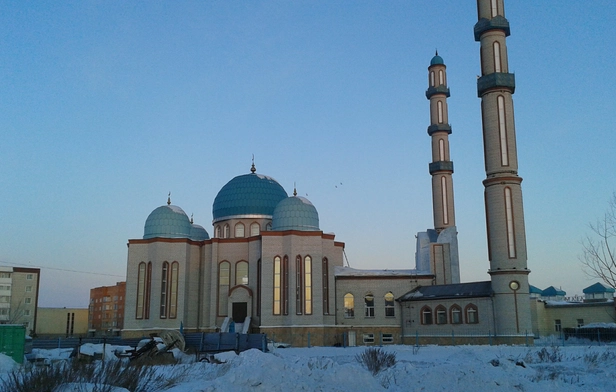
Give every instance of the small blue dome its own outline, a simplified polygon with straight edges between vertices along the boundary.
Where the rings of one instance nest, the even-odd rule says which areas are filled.
[[[195,241],[199,241],[206,240],[210,238],[209,235],[205,229],[201,226],[196,224],[192,224],[191,226],[190,235],[190,239]]]
[[[185,212],[180,207],[172,205],[165,205],[155,209],[148,217],[145,224],[143,238],[147,239],[159,237],[164,238],[190,238],[191,230],[191,224],[189,219]]]
[[[432,59],[430,63],[430,66],[435,65],[444,65],[444,61],[437,53]]]
[[[214,200],[213,209],[213,218],[214,222],[232,217],[252,215],[272,216],[274,209],[279,202],[289,196],[280,184],[273,178],[255,173],[238,176],[229,181],[219,192]]]
[[[284,199],[278,203],[273,213],[272,226],[272,230],[277,231],[293,230],[310,231],[320,231],[319,226],[319,219],[317,210],[309,200],[303,197],[292,196]]]

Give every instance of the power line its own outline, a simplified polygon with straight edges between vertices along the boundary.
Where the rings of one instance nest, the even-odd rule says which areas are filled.
[[[30,267],[34,267],[42,269],[54,270],[66,272],[69,272],[85,274],[98,275],[109,276],[116,277],[125,278],[125,276],[104,273],[94,272],[82,271],[67,269],[58,268],[42,266],[33,265],[29,264],[15,263],[0,261],[1,264]]]

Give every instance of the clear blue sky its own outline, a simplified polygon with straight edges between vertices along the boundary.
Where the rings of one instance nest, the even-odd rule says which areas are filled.
[[[211,233],[211,207],[218,190],[234,176],[248,173],[253,153],[258,172],[274,177],[291,193],[295,182],[300,195],[307,195],[319,211],[322,229],[344,242],[352,268],[414,268],[415,233],[432,227],[430,176],[429,103],[425,97],[428,64],[437,48],[448,68],[451,157],[455,164],[454,187],[463,281],[489,280],[482,181],[485,177],[476,76],[480,73],[478,44],[472,36],[477,17],[475,1],[423,1],[201,1],[135,2],[113,1],[0,1],[0,265],[33,266],[42,268],[40,306],[87,306],[90,288],[125,280],[128,239],[141,238],[146,217],[172,193],[171,199]],[[531,284],[539,287],[560,286],[571,296],[594,282],[583,274],[578,259],[587,224],[603,214],[616,183],[615,91],[616,1],[506,0],[505,8],[512,35],[507,39],[510,70],[516,73],[515,114],[524,201]]]

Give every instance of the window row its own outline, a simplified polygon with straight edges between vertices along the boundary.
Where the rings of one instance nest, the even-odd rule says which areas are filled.
[[[478,310],[477,306],[470,304],[463,309],[457,305],[453,305],[448,309],[441,305],[437,306],[434,310],[427,306],[422,307],[420,312],[421,314],[421,325],[430,325],[435,324],[439,325],[446,324],[460,324],[464,323],[469,324],[475,324],[479,323]]]
[[[163,319],[168,318],[177,318],[178,291],[179,271],[179,263],[175,260],[172,264],[166,261],[162,264],[161,271],[160,302],[159,305],[159,317]],[[152,263],[141,262],[138,267],[136,314],[136,319],[150,319],[150,305],[152,285]]]
[[[446,84],[445,81],[445,75],[443,70],[442,69],[438,71],[438,85],[442,85]],[[435,87],[437,87],[435,77],[435,73],[434,71],[430,71],[429,78],[430,86]]]
[[[355,302],[353,293],[346,293],[344,297],[344,318],[355,318]],[[375,296],[371,293],[369,293],[364,296],[364,317],[371,318],[375,317]],[[395,317],[395,305],[394,300],[395,298],[392,292],[388,292],[383,298],[385,317]]]
[[[295,261],[295,313],[298,315],[306,314],[307,315],[313,314],[313,264],[312,257],[308,255],[305,256],[297,255]],[[272,311],[273,315],[289,315],[289,264],[288,255],[283,257],[275,256],[273,262],[273,306]],[[329,277],[328,258],[322,258],[322,286],[323,314],[329,314]]]
[[[231,287],[232,272],[232,267],[230,261],[223,261],[219,263],[218,270],[218,316],[228,316],[228,301],[229,291]],[[241,285],[248,285],[249,281],[249,267],[248,262],[243,260],[235,263],[235,282],[234,286]]]
[[[214,231],[214,238],[231,238],[231,228],[229,224],[223,225],[216,225]],[[244,224],[240,222],[234,225],[234,238],[242,238],[246,237],[246,229]],[[261,228],[258,222],[253,222],[249,227],[249,237],[256,236],[260,235]],[[266,225],[265,231],[271,230],[271,222]]]

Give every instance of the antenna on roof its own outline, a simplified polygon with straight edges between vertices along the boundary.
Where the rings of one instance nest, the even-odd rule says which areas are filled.
[[[343,254],[346,261],[347,267],[351,267],[350,266],[348,259],[348,258],[344,249],[343,247]]]

